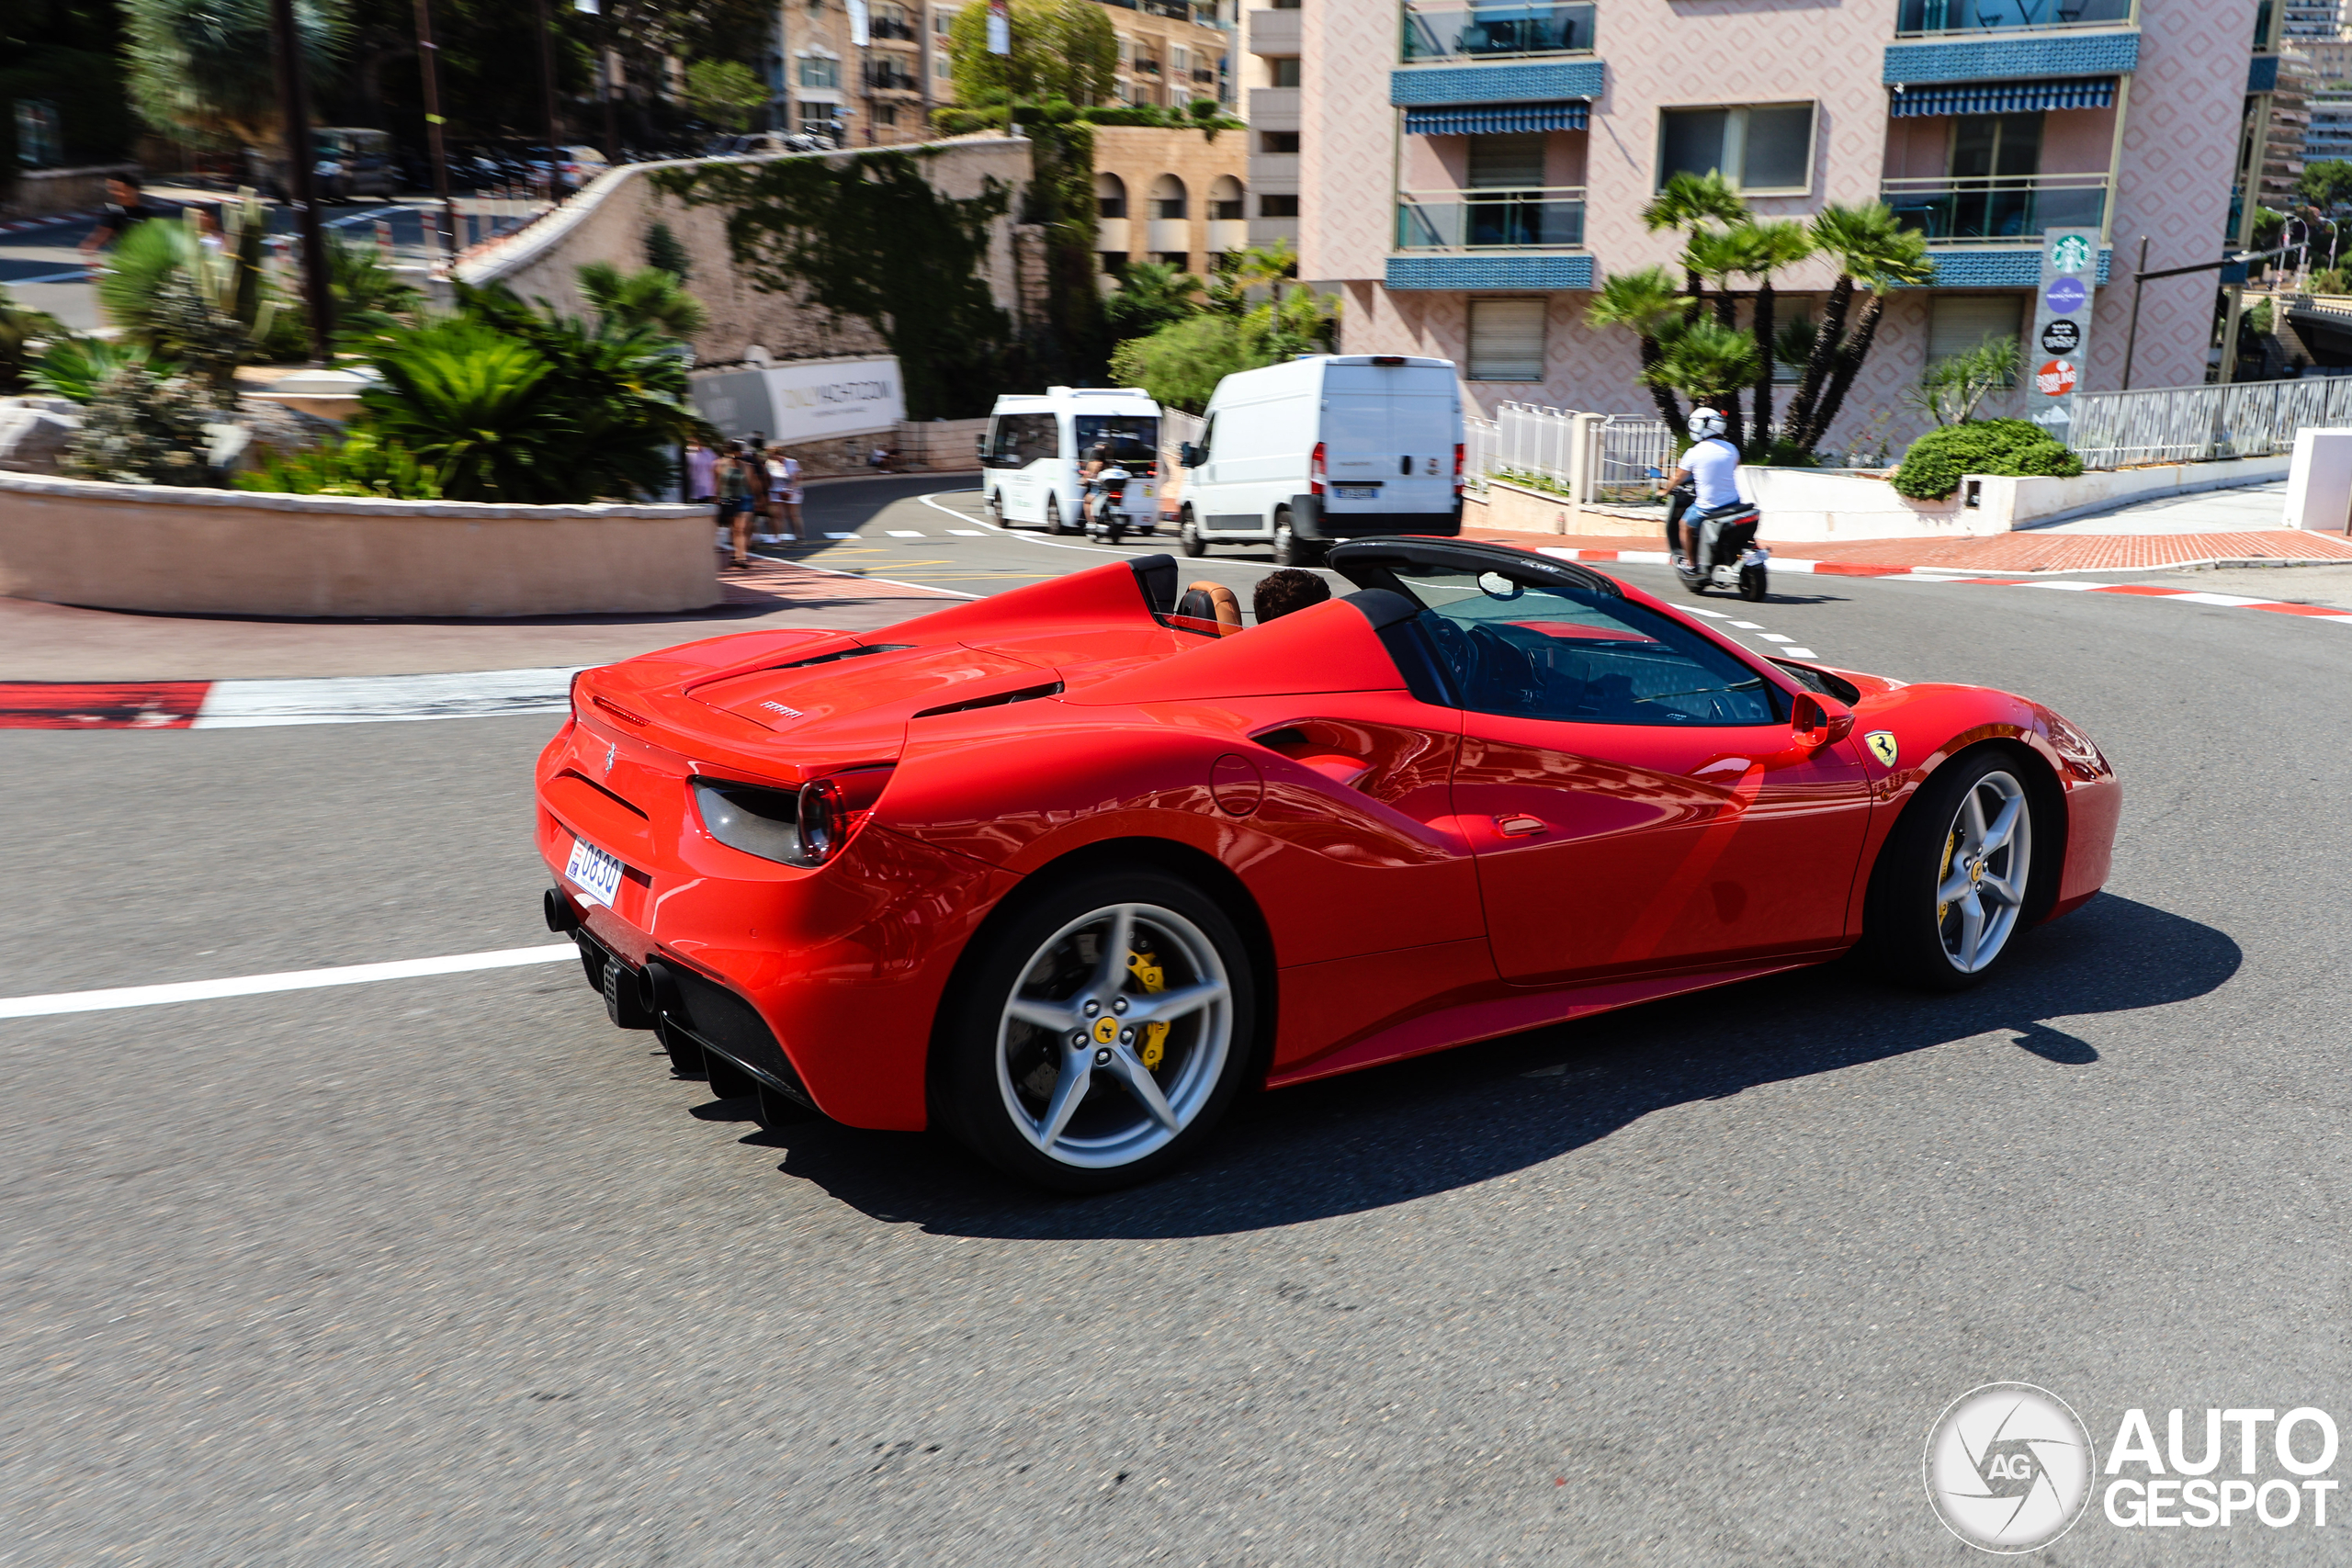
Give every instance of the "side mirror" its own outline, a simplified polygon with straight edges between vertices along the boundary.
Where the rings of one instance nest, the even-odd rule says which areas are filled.
[[[1799,745],[1815,750],[1835,743],[1849,735],[1854,726],[1853,713],[1834,700],[1805,692],[1793,699],[1792,726],[1793,739]]]
[[[1184,443],[1180,445],[1179,460],[1181,466],[1188,468],[1201,466],[1205,455],[1198,446],[1191,443]]]

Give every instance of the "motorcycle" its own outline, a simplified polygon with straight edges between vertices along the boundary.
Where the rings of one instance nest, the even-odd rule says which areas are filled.
[[[1702,597],[1713,587],[1736,592],[1742,599],[1752,602],[1763,600],[1768,587],[1770,550],[1754,543],[1761,514],[1754,502],[1738,501],[1700,512],[1695,519],[1695,553],[1686,558],[1679,545],[1679,524],[1694,500],[1691,485],[1687,481],[1669,491],[1668,529],[1674,570],[1686,589]]]
[[[1099,471],[1093,479],[1093,491],[1086,516],[1085,532],[1089,537],[1116,545],[1130,532],[1148,536],[1156,533],[1155,521],[1148,516],[1139,521],[1127,511],[1126,489],[1136,476],[1131,470],[1114,462]]]

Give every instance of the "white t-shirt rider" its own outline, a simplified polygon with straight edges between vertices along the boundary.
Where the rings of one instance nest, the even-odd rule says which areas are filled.
[[[1719,435],[1694,444],[1681,455],[1680,466],[1690,473],[1694,485],[1693,511],[1702,511],[1740,501],[1735,474],[1741,459],[1737,447]]]

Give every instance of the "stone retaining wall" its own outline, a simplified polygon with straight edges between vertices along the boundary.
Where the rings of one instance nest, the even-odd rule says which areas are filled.
[[[708,507],[675,505],[526,506],[289,495],[130,485],[0,473],[0,595],[77,605],[150,612],[306,617],[486,617],[687,610],[720,601]]]

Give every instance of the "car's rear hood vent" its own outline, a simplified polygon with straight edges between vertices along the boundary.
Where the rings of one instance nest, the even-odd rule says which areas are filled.
[[[957,645],[909,648],[802,666],[758,671],[698,685],[692,691],[695,699],[780,733],[790,734],[853,716],[876,719],[898,718],[961,703],[1009,680],[1035,684],[1039,667],[1001,654]]]

